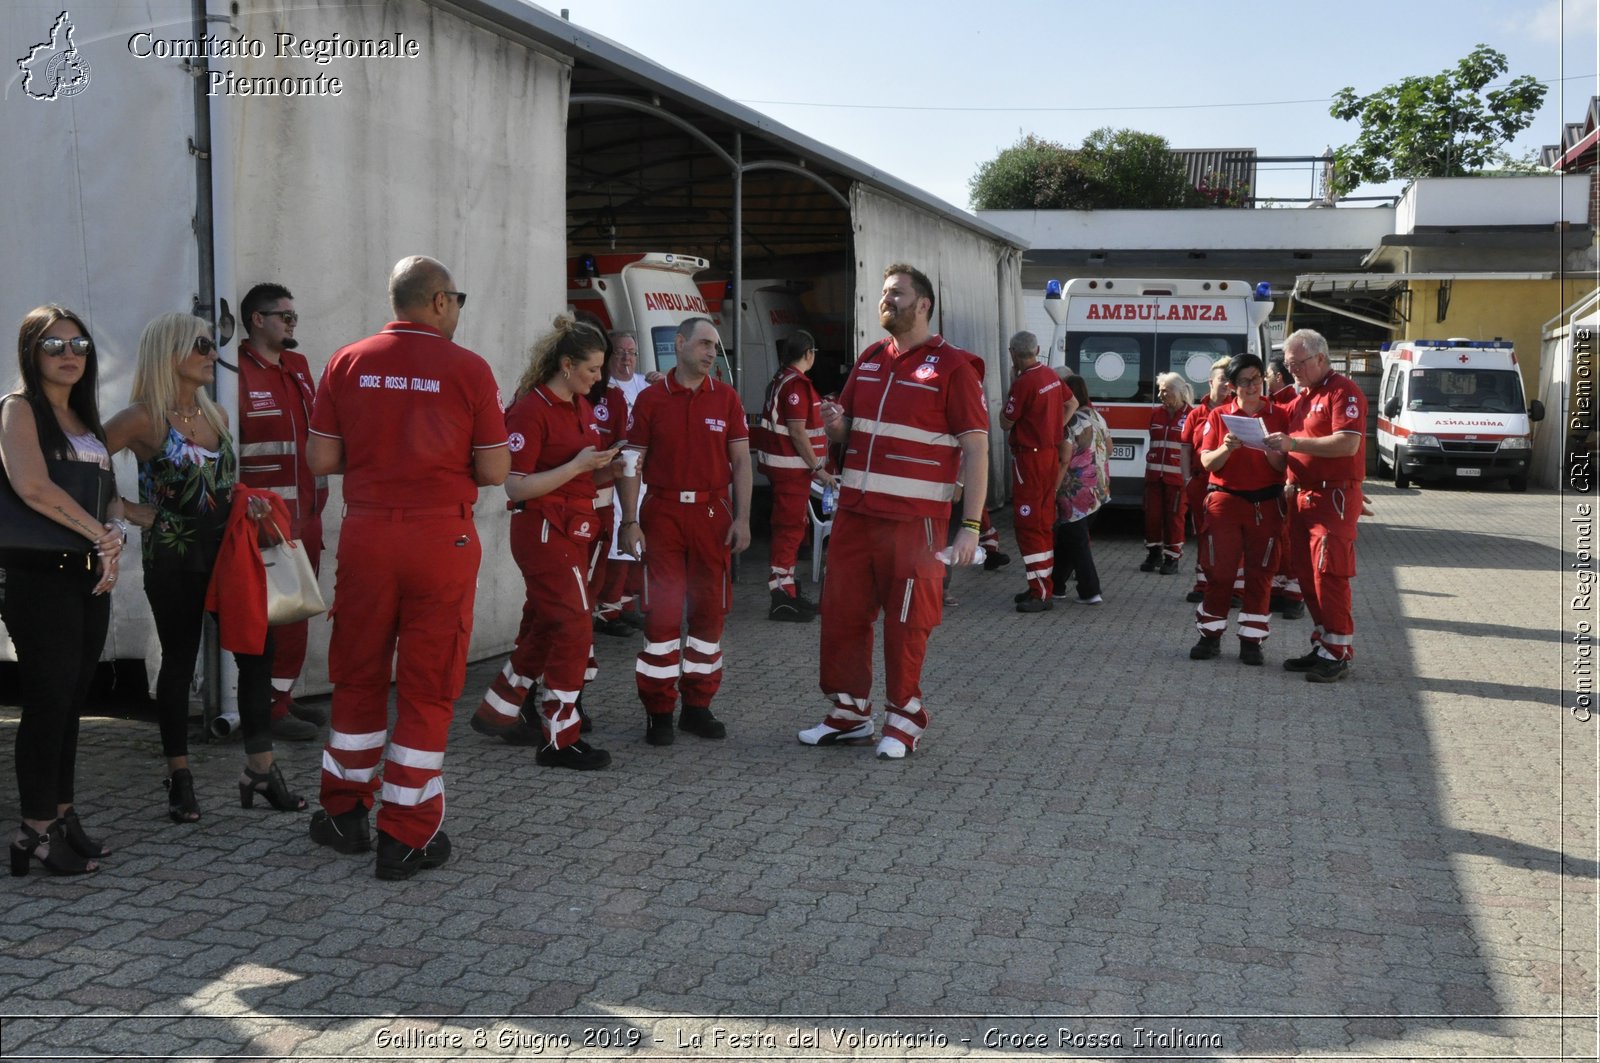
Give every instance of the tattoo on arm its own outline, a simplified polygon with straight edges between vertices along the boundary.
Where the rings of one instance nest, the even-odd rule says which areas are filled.
[[[91,532],[91,530],[67,512],[64,508],[57,506],[57,512],[63,516],[68,524],[81,533],[87,535],[92,541],[97,540],[99,536]]]

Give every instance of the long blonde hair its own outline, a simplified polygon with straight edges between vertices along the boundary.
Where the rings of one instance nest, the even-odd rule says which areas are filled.
[[[530,352],[530,362],[514,392],[513,401],[527,394],[533,387],[546,383],[561,371],[561,363],[564,359],[572,363],[580,363],[594,352],[607,353],[607,344],[604,335],[595,327],[563,314],[553,319],[552,330],[535,343]]]
[[[130,398],[132,402],[145,404],[155,422],[164,423],[168,415],[175,411],[178,388],[176,366],[193,348],[195,341],[201,337],[211,337],[211,324],[196,316],[180,312],[160,315],[147,324],[140,338]],[[224,441],[231,439],[222,412],[204,387],[196,390],[196,401],[205,419]]]

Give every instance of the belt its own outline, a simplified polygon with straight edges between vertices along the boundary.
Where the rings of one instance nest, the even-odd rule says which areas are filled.
[[[1013,453],[1021,454],[1026,453],[1034,453],[1048,450],[1052,452],[1056,452],[1056,448],[1036,447],[1011,447]]]
[[[472,518],[473,506],[467,502],[451,506],[413,507],[381,507],[358,504],[345,506],[345,516],[394,521],[402,521],[448,517]]]
[[[719,497],[726,497],[725,493],[720,495],[716,492],[698,491],[673,491],[662,489],[652,489],[646,496],[646,500],[654,498],[688,504],[695,504],[707,502]]]
[[[514,512],[523,512],[531,509],[534,513],[543,512],[564,512],[568,511],[587,513],[594,513],[594,507],[590,500],[569,498],[561,501],[548,501],[542,498],[537,498],[518,502],[507,502],[507,510]]]
[[[1217,484],[1210,484],[1207,489],[1207,493],[1224,493],[1251,503],[1258,503],[1278,499],[1282,493],[1282,484],[1277,484],[1262,488],[1246,490],[1233,489]]]
[[[1346,490],[1360,486],[1362,481],[1352,480],[1343,480],[1341,481],[1321,481],[1297,482],[1291,485],[1303,490]]]

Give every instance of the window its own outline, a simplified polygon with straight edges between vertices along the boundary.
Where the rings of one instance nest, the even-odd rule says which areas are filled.
[[[1131,402],[1149,402],[1154,392],[1148,368],[1148,358],[1142,337],[1125,335],[1069,337],[1069,365],[1074,365],[1087,384],[1090,396],[1094,401]]]

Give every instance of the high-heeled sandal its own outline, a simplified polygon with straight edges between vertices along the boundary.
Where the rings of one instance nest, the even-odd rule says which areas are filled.
[[[262,795],[276,811],[304,811],[308,805],[304,798],[290,791],[278,765],[274,762],[265,773],[257,773],[246,767],[239,783],[240,807],[247,809],[253,808],[255,796]]]
[[[25,823],[20,825],[21,838],[10,844],[10,872],[13,877],[24,877],[29,873],[31,862],[36,861],[50,873],[56,875],[73,875],[93,872],[99,868],[90,859],[75,851],[67,841],[62,820],[57,819],[45,832],[37,832]]]
[[[111,854],[112,850],[102,843],[88,837],[74,808],[70,808],[60,817],[68,845],[81,856],[91,859],[103,858]]]
[[[168,791],[168,814],[172,821],[180,824],[197,822],[202,816],[195,796],[192,773],[187,769],[175,769],[164,783]]]

